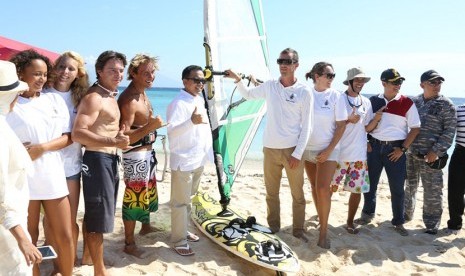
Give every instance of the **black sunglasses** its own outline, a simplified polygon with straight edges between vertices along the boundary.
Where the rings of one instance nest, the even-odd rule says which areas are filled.
[[[291,59],[277,59],[277,64],[281,65],[285,64],[283,65],[290,65],[294,63],[298,63]]]
[[[199,84],[201,83],[204,84],[206,83],[206,79],[194,78],[185,78],[188,80],[192,80],[194,83]]]
[[[325,73],[320,75],[321,76],[326,76],[327,79],[331,79],[335,78],[336,74],[334,73]]]
[[[440,80],[434,80],[432,81],[428,81],[429,84],[433,86],[437,86],[442,84],[444,82]]]
[[[403,79],[399,79],[395,81],[390,81],[388,82],[392,84],[393,85],[397,85],[395,86],[399,85],[403,85],[402,84],[404,80]]]

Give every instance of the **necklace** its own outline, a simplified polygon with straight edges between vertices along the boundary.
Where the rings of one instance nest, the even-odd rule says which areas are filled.
[[[358,105],[354,103],[351,102],[349,98],[348,91],[345,92],[347,100],[349,104],[352,108],[354,107],[359,108],[363,104],[360,94],[358,94],[357,98],[358,98],[360,103]]]
[[[113,97],[117,96],[119,92],[118,90],[114,91],[112,91],[106,88],[99,84],[98,80],[96,83],[98,87],[99,86],[102,89],[107,92],[109,96]]]

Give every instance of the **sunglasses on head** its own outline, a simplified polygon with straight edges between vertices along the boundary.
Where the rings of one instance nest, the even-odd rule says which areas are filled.
[[[403,79],[399,79],[394,81],[389,81],[390,84],[395,85],[402,85],[403,81]]]
[[[204,84],[206,83],[206,79],[194,78],[187,78],[185,79],[191,80],[196,84],[200,84],[200,83]]]
[[[325,76],[326,78],[331,80],[331,79],[335,78],[336,74],[334,73],[324,73],[319,76]]]
[[[279,59],[281,58],[277,59],[277,64],[282,65],[290,65],[297,62],[293,61],[295,60],[289,59]]]
[[[444,82],[440,80],[432,80],[427,82],[429,83],[429,84],[433,86],[437,86],[442,84]]]

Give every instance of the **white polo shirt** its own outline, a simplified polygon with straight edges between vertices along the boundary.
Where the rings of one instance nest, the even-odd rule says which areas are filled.
[[[382,141],[390,141],[403,140],[406,138],[410,128],[419,128],[421,124],[417,108],[411,99],[398,93],[394,98],[389,101],[381,94],[370,98],[372,104],[373,112],[376,112],[380,103],[386,105],[386,107],[383,111],[382,118],[377,126],[370,134],[375,138]]]

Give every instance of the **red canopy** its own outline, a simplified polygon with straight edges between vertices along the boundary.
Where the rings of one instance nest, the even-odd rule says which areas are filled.
[[[30,45],[17,41],[13,40],[0,36],[0,60],[8,60],[15,54],[21,51],[26,50],[33,49],[39,53],[46,56],[53,62],[59,57],[59,54],[40,48]]]

